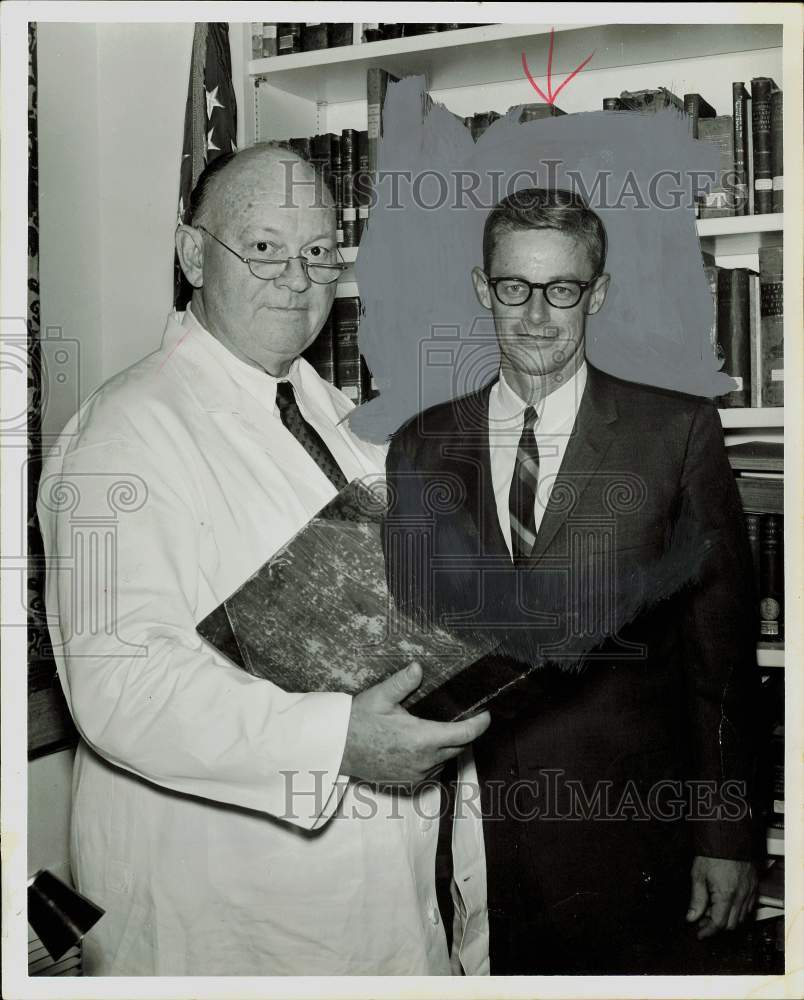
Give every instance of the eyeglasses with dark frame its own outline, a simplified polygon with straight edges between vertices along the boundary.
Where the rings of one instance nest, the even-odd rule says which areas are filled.
[[[539,289],[550,306],[561,309],[573,308],[578,305],[584,293],[601,275],[596,273],[589,281],[580,281],[573,279],[559,279],[546,283],[532,282],[517,276],[486,277],[487,283],[491,286],[498,301],[503,305],[516,306],[523,305],[529,301],[535,289]]]
[[[348,267],[337,249],[333,250],[337,256],[337,261],[333,263],[318,263],[309,259],[302,254],[277,260],[244,257],[234,249],[225,243],[203,226],[199,224],[197,228],[205,233],[248,266],[252,275],[261,280],[271,280],[281,275],[287,267],[290,261],[296,259],[300,260],[304,272],[311,282],[322,285],[334,283]]]

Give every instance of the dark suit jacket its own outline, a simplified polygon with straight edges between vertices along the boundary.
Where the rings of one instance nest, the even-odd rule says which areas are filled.
[[[740,788],[723,783],[750,781],[753,748],[751,714],[756,688],[756,607],[751,556],[717,411],[710,401],[619,380],[589,366],[587,386],[528,568],[514,570],[500,529],[491,481],[488,433],[489,387],[423,412],[392,438],[387,465],[395,502],[388,522],[420,537],[417,545],[389,546],[389,581],[398,603],[464,628],[493,631],[510,660],[534,667],[525,683],[515,684],[494,704],[492,726],[474,747],[483,796],[490,916],[539,912],[569,937],[616,911],[637,913],[641,904],[681,883],[686,897],[691,854],[747,860],[754,851],[756,831]],[[681,781],[699,783],[699,799],[683,812],[672,801]]]

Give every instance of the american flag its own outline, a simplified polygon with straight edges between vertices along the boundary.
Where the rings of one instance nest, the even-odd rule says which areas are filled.
[[[177,224],[186,223],[191,193],[199,176],[207,164],[222,154],[236,151],[237,112],[233,83],[228,25],[224,22],[200,22],[195,25],[185,118],[181,166]],[[192,290],[183,275],[177,258],[174,262],[174,306],[182,310],[189,300]]]

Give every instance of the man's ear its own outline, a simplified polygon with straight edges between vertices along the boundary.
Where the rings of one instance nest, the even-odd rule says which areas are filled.
[[[491,309],[491,291],[485,273],[481,268],[476,266],[472,270],[471,274],[473,283],[477,298],[482,306],[487,309]]]
[[[200,231],[188,225],[180,224],[177,228],[175,236],[176,251],[182,271],[190,284],[195,288],[200,288],[203,284],[203,271],[204,253],[203,238]]]
[[[587,315],[592,315],[598,312],[602,307],[605,301],[610,281],[610,275],[606,274],[602,274],[595,280],[588,302],[586,310]]]

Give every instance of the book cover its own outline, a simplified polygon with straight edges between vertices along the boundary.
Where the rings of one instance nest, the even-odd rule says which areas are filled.
[[[698,139],[698,126],[700,118],[712,118],[716,117],[716,110],[698,93],[684,94],[683,103],[684,109],[690,120],[691,137]]]
[[[751,181],[748,170],[749,156],[750,125],[748,101],[749,95],[743,82],[733,82],[732,87],[734,151],[735,195],[735,215],[748,215],[748,194]]]
[[[382,527],[386,504],[379,481],[368,484],[355,479],[242,586],[196,627],[200,635],[242,668],[291,692],[336,691],[356,694],[416,660],[422,666],[423,683],[403,704],[415,715],[445,721],[472,714],[492,700],[497,690],[510,681],[512,668],[501,664],[499,674],[486,659],[482,672],[468,669],[493,651],[489,643],[477,638],[460,638],[435,626],[424,628],[397,612],[387,585],[382,542]]]
[[[760,285],[760,343],[761,371],[760,378],[763,407],[784,406],[783,280],[783,248],[779,246],[759,247]]]
[[[751,80],[751,112],[753,157],[754,214],[770,214],[773,210],[773,178],[771,124],[771,99],[773,91],[778,89],[771,78],[760,77]]]
[[[361,395],[360,362],[360,355],[358,343],[358,330],[360,314],[360,298],[352,296],[335,299],[332,310],[335,345],[336,373],[335,384],[354,404],[359,404]]]
[[[733,122],[732,116],[724,115],[709,119],[700,119],[698,125],[698,134],[699,140],[717,145],[720,154],[719,177],[710,187],[709,192],[701,197],[700,206],[700,218],[732,217],[735,213],[735,201],[734,182],[735,172]]]
[[[757,602],[760,588],[760,547],[761,515],[754,512],[746,512],[744,516],[749,546],[751,551],[754,574],[754,587]]]
[[[781,640],[784,636],[783,607],[784,599],[783,551],[782,534],[782,517],[775,514],[768,514],[762,518],[760,533],[760,635],[763,640]]]
[[[704,271],[712,298],[713,306],[709,337],[710,345],[713,355],[721,368],[725,358],[718,339],[718,274],[721,269],[716,265],[704,265]]]
[[[784,209],[783,184],[783,92],[779,89],[771,94],[771,152],[772,174],[772,212],[781,213]]]
[[[726,408],[750,406],[750,352],[748,270],[744,268],[721,268],[718,273],[718,342],[724,357],[723,370],[738,382],[736,388],[718,398],[718,406]]]

